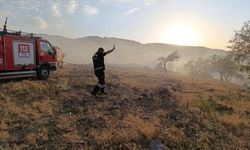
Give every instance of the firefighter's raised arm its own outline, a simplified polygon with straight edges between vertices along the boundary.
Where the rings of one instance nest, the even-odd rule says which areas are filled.
[[[112,49],[105,52],[107,54],[108,54],[112,53],[115,49],[115,44]]]

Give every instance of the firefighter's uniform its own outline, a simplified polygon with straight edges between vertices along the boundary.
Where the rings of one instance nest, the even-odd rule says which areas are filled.
[[[107,54],[104,52],[105,53],[97,52],[93,55],[92,59],[93,61],[95,74],[98,79],[98,83],[97,84],[94,88],[92,92],[94,92],[95,95],[101,88],[101,92],[103,92],[104,94],[105,84],[105,74],[104,69],[105,71],[104,56]]]

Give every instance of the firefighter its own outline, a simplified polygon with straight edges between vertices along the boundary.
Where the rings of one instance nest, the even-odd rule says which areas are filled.
[[[106,56],[108,54],[112,53],[115,49],[115,44],[112,49],[105,52],[103,48],[101,46],[98,50],[93,56],[92,58],[94,66],[94,70],[95,74],[98,79],[98,83],[97,84],[91,92],[96,98],[98,96],[96,95],[100,89],[101,91],[101,93],[106,95],[109,93],[105,92],[105,74],[104,70],[105,72],[104,56]]]

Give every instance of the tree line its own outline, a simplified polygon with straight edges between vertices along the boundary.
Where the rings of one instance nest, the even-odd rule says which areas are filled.
[[[234,78],[242,79],[246,74],[250,80],[250,21],[246,21],[240,30],[235,31],[233,38],[229,41],[229,45],[228,47],[230,50],[226,56],[217,55],[213,55],[207,58],[199,58],[196,60],[191,60],[187,62],[184,66],[185,69],[194,81],[197,78],[201,78],[212,79],[216,77],[222,82],[230,82]],[[158,58],[159,64],[158,62],[157,68],[163,68],[167,73],[167,63],[170,62],[177,61],[180,57],[178,54],[178,49],[166,57],[162,57]]]

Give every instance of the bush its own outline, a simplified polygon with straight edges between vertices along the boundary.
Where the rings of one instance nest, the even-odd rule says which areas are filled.
[[[216,103],[215,99],[214,101],[211,95],[209,98],[204,98],[204,96],[200,93],[199,92],[199,97],[198,102],[199,100],[199,106],[201,109],[205,111],[210,112],[215,109]]]

